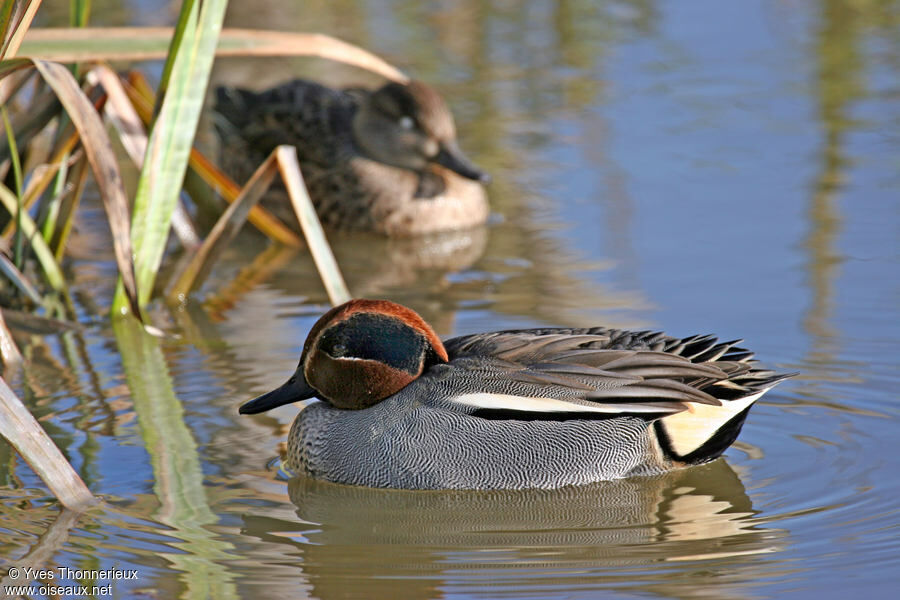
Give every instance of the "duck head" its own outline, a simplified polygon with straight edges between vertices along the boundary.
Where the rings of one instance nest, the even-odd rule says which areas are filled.
[[[238,411],[242,414],[255,414],[289,403],[317,397],[341,409],[363,409],[396,393],[418,377],[431,365],[446,362],[448,357],[442,342],[428,324],[413,310],[388,301],[359,299],[347,302],[328,311],[312,328],[305,342],[298,367],[289,380],[279,388],[245,403]]]
[[[452,114],[439,94],[424,83],[413,80],[405,84],[394,82],[388,83],[371,94],[361,104],[354,118],[353,129],[355,141],[368,156],[380,162],[415,171],[424,171],[430,163],[438,164],[466,178],[486,183],[490,182],[490,176],[476,166],[462,153],[456,142],[456,131]]]

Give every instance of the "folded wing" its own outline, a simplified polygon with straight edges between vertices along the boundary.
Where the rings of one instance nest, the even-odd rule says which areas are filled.
[[[733,442],[752,403],[775,384],[788,376],[756,368],[752,353],[736,345],[741,341],[719,342],[713,335],[672,338],[661,333],[594,328],[590,329],[543,329],[508,331],[459,337],[444,342],[452,363],[479,379],[480,392],[455,395],[452,401],[473,415],[488,419],[543,420],[595,419],[630,416],[651,420],[663,450],[673,459],[700,462],[714,458]]]

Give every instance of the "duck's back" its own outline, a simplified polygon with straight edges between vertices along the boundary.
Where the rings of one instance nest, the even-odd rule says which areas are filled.
[[[259,93],[235,88],[219,88],[217,95],[218,128],[222,147],[221,163],[226,172],[240,182],[245,182],[278,145],[290,145],[296,148],[305,183],[320,219],[327,226],[334,229],[368,230],[377,229],[374,208],[382,189],[393,189],[395,194],[404,195],[403,184],[413,177],[401,170],[366,159],[359,152],[353,140],[352,125],[354,115],[358,109],[360,95],[370,93],[363,90],[337,90],[309,81],[298,79]],[[276,182],[261,204],[291,226],[296,226],[296,217],[282,185]],[[400,181],[391,181],[393,175]]]
[[[222,163],[226,171],[241,182],[245,181],[278,145],[285,144],[295,146],[306,177],[313,180],[319,171],[332,168],[353,152],[351,125],[357,106],[355,93],[332,89],[308,80],[296,79],[263,92],[255,92],[237,88],[221,87],[217,89],[216,124],[222,143]]]
[[[531,378],[545,383],[546,395],[574,394],[579,401],[586,398],[609,407],[618,407],[620,414],[641,417],[647,421],[654,456],[669,465],[701,464],[717,458],[737,439],[752,405],[768,390],[793,374],[780,374],[758,367],[753,352],[738,346],[742,340],[720,342],[714,335],[697,335],[679,338],[652,331],[634,331],[596,327],[592,328],[557,328],[505,331],[459,337],[444,342],[448,355],[453,359],[487,357],[524,365]],[[476,408],[476,414],[493,418],[515,417],[517,411]],[[587,392],[567,388],[566,380],[595,389]],[[575,410],[570,418],[585,418]]]

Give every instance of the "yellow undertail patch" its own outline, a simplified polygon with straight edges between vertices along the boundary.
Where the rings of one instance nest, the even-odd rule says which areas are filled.
[[[664,417],[658,422],[667,438],[668,447],[676,456],[685,457],[699,449],[705,444],[718,432],[720,428],[753,404],[766,390],[739,400],[723,401],[721,406],[715,406],[691,403],[685,411]]]

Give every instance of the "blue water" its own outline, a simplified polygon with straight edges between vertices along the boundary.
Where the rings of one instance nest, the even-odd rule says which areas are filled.
[[[81,226],[87,250],[72,261],[78,308],[90,324],[85,332],[30,339],[35,366],[15,384],[92,489],[108,498],[105,507],[62,529],[66,534],[42,556],[59,511],[27,466],[0,446],[2,561],[9,568],[38,553],[44,565],[138,568],[140,580],[116,584],[115,598],[155,589],[159,597],[529,597],[804,598],[889,597],[900,584],[897,535],[900,459],[892,447],[896,435],[900,307],[900,93],[898,3],[637,2],[615,2],[320,3],[289,8],[277,3],[231,3],[229,25],[322,31],[365,46],[438,88],[456,112],[462,148],[495,177],[489,193],[495,214],[488,230],[410,246],[359,237],[333,236],[334,249],[352,291],[358,295],[393,298],[420,311],[443,336],[536,325],[617,325],[743,338],[767,366],[801,374],[770,392],[754,407],[738,443],[714,464],[665,476],[555,492],[416,494],[348,488],[309,481],[280,482],[264,465],[279,452],[295,407],[252,418],[235,414],[239,403],[280,383],[293,371],[304,336],[328,303],[308,256],[270,251],[257,236],[247,235],[227,253],[185,311],[154,307],[153,322],[178,337],[146,342],[139,352],[101,318],[114,285],[103,223],[86,215]],[[221,60],[216,81],[263,86],[302,72],[334,79],[349,74],[299,60]]]

